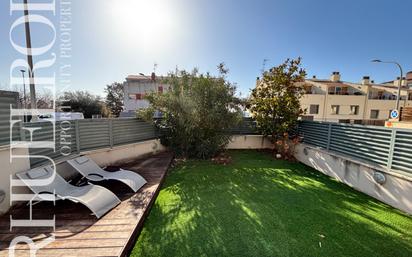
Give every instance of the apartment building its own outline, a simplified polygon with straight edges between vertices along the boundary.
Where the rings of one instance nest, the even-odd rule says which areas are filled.
[[[318,79],[314,77],[311,79],[306,79],[303,84],[306,93],[301,100],[302,108],[306,111],[304,118],[322,121],[362,123],[373,123],[377,121],[386,121],[389,117],[390,111],[396,107],[397,92],[399,83],[402,83],[400,102],[400,106],[412,106],[412,72],[409,72],[405,78],[382,84],[377,84],[365,75],[359,83],[346,82],[341,80],[341,74],[338,72],[333,72],[330,79]]]
[[[170,86],[164,83],[165,77],[159,77],[154,73],[152,73],[151,76],[146,76],[142,74],[136,75],[129,75],[126,80],[123,84],[124,92],[124,107],[123,116],[128,116],[124,113],[129,113],[134,114],[136,110],[149,107],[149,102],[143,98],[147,93],[155,92],[162,93],[169,90]]]

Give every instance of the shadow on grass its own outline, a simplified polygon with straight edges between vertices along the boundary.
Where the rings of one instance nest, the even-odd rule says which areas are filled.
[[[190,161],[174,169],[167,179],[133,251],[131,256],[412,256],[412,219],[406,215],[318,172],[301,164],[274,160],[264,154],[252,151],[232,152],[234,163],[228,166],[218,166],[206,161]]]

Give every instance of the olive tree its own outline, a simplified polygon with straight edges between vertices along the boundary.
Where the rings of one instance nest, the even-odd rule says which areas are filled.
[[[241,114],[237,99],[235,96],[236,87],[226,80],[227,71],[222,64],[218,66],[220,74],[216,77],[211,76],[209,73],[201,74],[195,69],[191,72],[177,70],[169,75],[164,82],[171,86],[169,90],[162,94],[153,93],[146,96],[146,98],[150,103],[150,108],[141,111],[137,114],[148,119],[152,119],[154,111],[160,111],[162,114],[162,119],[157,124],[162,128],[163,134],[161,139],[163,144],[170,147],[178,155],[186,157],[203,158],[210,158],[223,150],[230,140],[230,135],[229,130],[235,126],[241,119]]]

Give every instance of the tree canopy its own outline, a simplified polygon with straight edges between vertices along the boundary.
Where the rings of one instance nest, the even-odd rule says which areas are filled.
[[[147,119],[152,119],[154,111],[160,111],[163,116],[158,125],[165,131],[162,137],[162,143],[168,146],[175,151],[177,155],[188,157],[203,158],[208,158],[213,156],[222,150],[228,143],[231,135],[227,132],[240,121],[241,116],[240,109],[237,103],[237,98],[235,97],[236,87],[226,80],[227,69],[222,64],[218,66],[219,76],[213,77],[209,73],[200,74],[196,68],[191,72],[177,70],[169,75],[165,82],[170,85],[170,89],[166,92],[162,94],[152,93],[145,98],[151,103],[150,108],[139,113]]]
[[[300,105],[300,99],[304,92],[304,88],[300,83],[304,81],[306,74],[305,70],[301,66],[301,58],[295,59],[288,59],[280,65],[272,68],[268,71],[264,71],[260,80],[252,91],[249,103],[249,110],[256,121],[259,132],[266,136],[270,136],[273,140],[277,139],[296,125],[298,118],[303,112]]]
[[[63,93],[63,95],[59,99],[59,104],[64,107],[62,111],[79,112],[83,113],[85,118],[92,118],[92,115],[102,115],[103,110],[105,106],[101,100],[100,96],[94,95],[86,91],[68,91]]]
[[[106,94],[106,96],[105,100],[106,106],[110,111],[110,112],[113,116],[118,117],[123,110],[124,94],[123,88],[123,84],[116,82],[106,86],[105,90]]]

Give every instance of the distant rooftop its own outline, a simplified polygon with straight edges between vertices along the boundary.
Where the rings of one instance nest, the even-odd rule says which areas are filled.
[[[129,75],[126,77],[126,81],[142,81],[140,82],[146,81],[144,82],[151,81],[156,81],[160,79],[161,80],[167,78],[167,76],[159,76],[154,73],[153,73],[150,75],[145,75],[140,73],[139,75]]]
[[[330,78],[331,79],[319,79],[314,76],[310,79],[306,79],[306,81],[308,81],[325,84],[329,86],[339,86],[368,85],[379,88],[386,89],[396,89],[399,87],[394,83],[399,83],[399,78],[398,76],[398,81],[394,80],[394,81],[385,82],[381,83],[376,83],[372,80],[371,80],[369,76],[364,76],[360,82],[353,82],[343,81],[341,80],[341,76],[339,72],[333,72]],[[412,89],[408,86],[412,80],[412,72],[408,72],[406,77],[403,78],[403,83],[406,83],[400,88],[405,89]]]

